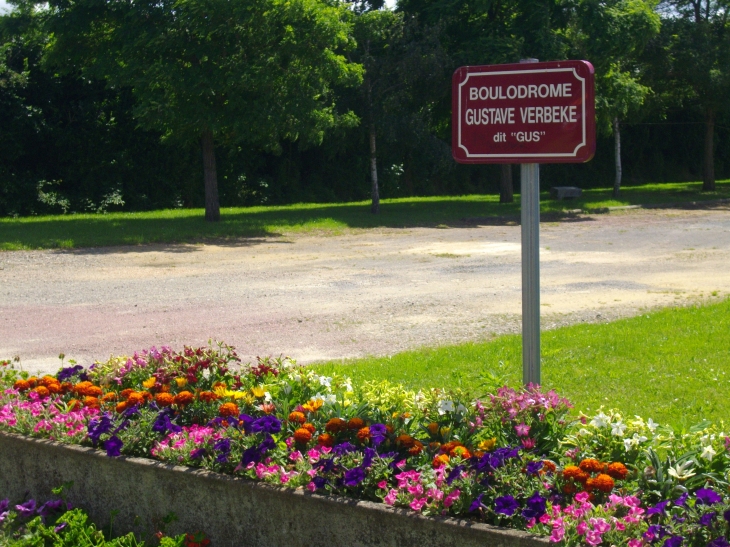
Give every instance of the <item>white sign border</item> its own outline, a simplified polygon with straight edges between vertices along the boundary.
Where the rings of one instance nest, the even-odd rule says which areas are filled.
[[[586,111],[586,80],[578,75],[574,67],[568,67],[564,68],[554,68],[530,70],[506,71],[484,72],[469,72],[463,82],[458,85],[458,112],[459,116],[458,131],[458,144],[459,148],[463,149],[467,158],[553,158],[576,157],[579,149],[587,145]],[[468,81],[471,76],[490,76],[510,74],[524,74],[547,73],[549,72],[572,72],[575,78],[581,82],[582,90],[582,132],[583,140],[575,149],[572,153],[547,153],[537,154],[533,153],[503,154],[471,154],[467,148],[461,143],[462,115],[462,88]]]

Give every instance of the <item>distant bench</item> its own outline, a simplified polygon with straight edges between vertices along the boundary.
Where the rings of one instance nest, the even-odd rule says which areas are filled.
[[[571,186],[561,186],[557,187],[551,187],[550,191],[551,197],[558,200],[578,198],[582,195],[582,191],[580,188]]]

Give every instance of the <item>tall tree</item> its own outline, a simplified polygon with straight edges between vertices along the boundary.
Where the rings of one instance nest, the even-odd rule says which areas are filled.
[[[566,34],[577,55],[593,63],[596,71],[596,103],[599,130],[614,134],[615,162],[614,198],[619,196],[622,178],[621,145],[620,123],[629,115],[636,114],[650,92],[650,88],[641,83],[642,70],[638,59],[647,43],[659,32],[660,22],[653,0],[578,0],[573,4],[571,21],[566,30]]]
[[[369,10],[356,15],[354,33],[358,43],[357,50],[353,52],[353,59],[363,64],[365,73],[360,95],[362,116],[365,121],[368,136],[371,189],[371,213],[379,213],[380,191],[378,180],[378,142],[393,144],[398,143],[404,151],[406,179],[410,177],[410,165],[414,146],[421,140],[429,125],[433,104],[443,93],[442,82],[447,80],[447,60],[438,40],[438,29],[422,27],[415,18],[387,10]]]
[[[185,143],[198,139],[203,155],[206,221],[216,221],[220,219],[215,153],[215,145],[241,143],[261,149],[277,149],[282,139],[319,143],[325,131],[338,123],[354,123],[354,115],[336,113],[333,102],[332,85],[356,85],[361,79],[361,66],[348,62],[342,52],[353,44],[345,6],[321,0],[135,0],[126,3],[113,0],[50,0],[49,27],[54,37],[49,60],[56,66],[105,79],[110,87],[131,87],[136,98],[135,115],[141,126],[162,131],[166,139]]]
[[[667,0],[662,4],[664,24],[670,37],[671,75],[675,81],[686,86],[703,112],[705,121],[705,130],[703,164],[703,191],[715,191],[714,144],[714,128],[717,115],[726,108],[730,94],[730,2],[726,0]]]

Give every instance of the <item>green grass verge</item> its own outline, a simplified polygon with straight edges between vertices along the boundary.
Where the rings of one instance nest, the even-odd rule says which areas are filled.
[[[730,416],[730,299],[719,303],[649,312],[633,318],[599,324],[583,324],[542,332],[542,378],[544,387],[553,388],[574,402],[577,410],[590,413],[602,406],[619,409],[627,415],[639,415],[681,429],[707,419],[718,423]],[[503,378],[509,385],[518,386],[522,378],[521,337],[513,334],[482,343],[472,343],[406,352],[388,357],[372,358],[315,365],[323,374],[336,372],[345,373],[358,380],[386,379],[413,388],[445,387],[466,389],[474,394],[483,393],[482,378],[489,374]]]
[[[16,250],[84,247],[191,242],[261,236],[297,232],[320,232],[337,234],[347,229],[383,227],[450,226],[463,224],[464,220],[516,214],[519,210],[519,195],[514,204],[499,204],[497,195],[481,196],[411,198],[383,200],[380,215],[369,214],[369,202],[337,204],[307,204],[273,207],[228,208],[221,211],[222,220],[218,223],[208,223],[203,220],[203,211],[199,209],[169,210],[135,213],[83,214],[0,219],[0,250]],[[730,198],[730,181],[718,182],[716,192],[701,192],[701,183],[670,183],[624,187],[621,200],[613,200],[609,189],[586,190],[581,200],[553,201],[545,191],[542,196],[542,212],[558,212],[579,208],[588,209],[637,204],[670,203]]]

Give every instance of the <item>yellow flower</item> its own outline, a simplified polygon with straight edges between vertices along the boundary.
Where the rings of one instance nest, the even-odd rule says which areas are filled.
[[[186,386],[188,382],[186,378],[176,378],[175,380],[178,387],[179,388],[185,387]]]
[[[259,387],[255,387],[251,389],[252,394],[257,398],[263,398],[265,395],[265,391],[263,388]]]
[[[441,435],[445,437],[446,436],[450,433],[451,429],[452,428],[446,427],[442,427],[440,430]]]
[[[156,378],[152,377],[149,378],[142,383],[145,388],[148,389],[152,388],[155,384],[156,382]]]
[[[324,402],[320,399],[314,399],[312,400],[311,400],[303,406],[304,409],[310,412],[315,412],[321,408]]]
[[[484,440],[479,443],[478,448],[483,451],[489,451],[493,449],[496,443],[496,439],[495,438],[491,438],[491,439]]]

